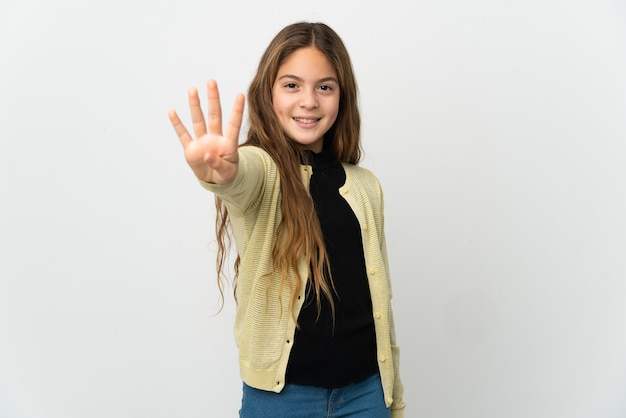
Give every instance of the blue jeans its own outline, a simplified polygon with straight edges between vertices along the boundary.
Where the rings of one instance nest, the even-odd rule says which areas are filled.
[[[380,376],[378,372],[363,381],[336,389],[327,389],[319,387],[287,384],[280,393],[265,391],[253,388],[244,383],[243,390],[242,406],[240,412],[240,418],[344,418],[348,417],[369,418],[390,418],[390,410],[386,408]]]

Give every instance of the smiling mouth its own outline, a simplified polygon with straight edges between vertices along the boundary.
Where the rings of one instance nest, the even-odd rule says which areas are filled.
[[[302,118],[294,117],[293,120],[300,123],[309,124],[317,122],[322,119],[320,118]]]

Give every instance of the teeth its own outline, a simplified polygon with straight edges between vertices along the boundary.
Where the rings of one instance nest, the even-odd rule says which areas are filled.
[[[294,118],[294,120],[295,120],[302,123],[313,123],[317,121],[319,119],[310,119],[298,118]]]

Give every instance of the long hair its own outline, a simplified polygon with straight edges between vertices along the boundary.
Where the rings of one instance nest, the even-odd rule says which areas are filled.
[[[290,288],[293,308],[301,289],[301,279],[298,272],[298,262],[303,259],[310,267],[308,280],[315,291],[318,313],[321,309],[321,294],[328,298],[334,318],[333,286],[328,259],[320,224],[311,198],[302,182],[300,164],[305,159],[303,147],[286,136],[273,110],[272,89],[280,66],[290,54],[301,48],[314,47],[324,54],[336,71],[339,84],[340,95],[337,119],[324,138],[324,148],[330,150],[338,161],[357,165],[361,157],[360,132],[360,118],[357,100],[357,86],[349,55],[340,37],[328,26],[322,23],[301,22],[290,25],[281,30],[270,43],[263,55],[248,91],[249,128],[246,140],[242,146],[256,146],[265,149],[277,165],[280,181],[281,200],[280,204],[282,215],[272,253],[274,269],[280,271],[280,295],[285,286]],[[216,230],[218,241],[218,254],[217,258],[218,282],[223,299],[222,274],[229,245],[228,228],[228,212],[220,199],[216,198],[217,213]],[[236,283],[240,258],[236,257],[234,286],[236,298]],[[295,272],[297,282],[289,283],[289,272]]]

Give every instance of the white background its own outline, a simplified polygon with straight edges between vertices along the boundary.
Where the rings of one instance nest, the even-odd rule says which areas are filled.
[[[324,21],[336,29],[350,50],[359,82],[363,121],[364,165],[377,173],[386,192],[386,221],[408,418],[624,418],[626,412],[626,7],[621,0],[423,1],[163,1],[0,0],[0,416],[8,418],[193,417],[236,417],[241,387],[232,332],[234,302],[228,294],[224,311],[215,317],[219,297],[214,278],[213,199],[194,181],[166,115],[174,107],[187,117],[186,90],[211,78],[219,80],[225,110],[230,110],[235,93],[246,91],[264,47],[283,26],[298,20]]]

